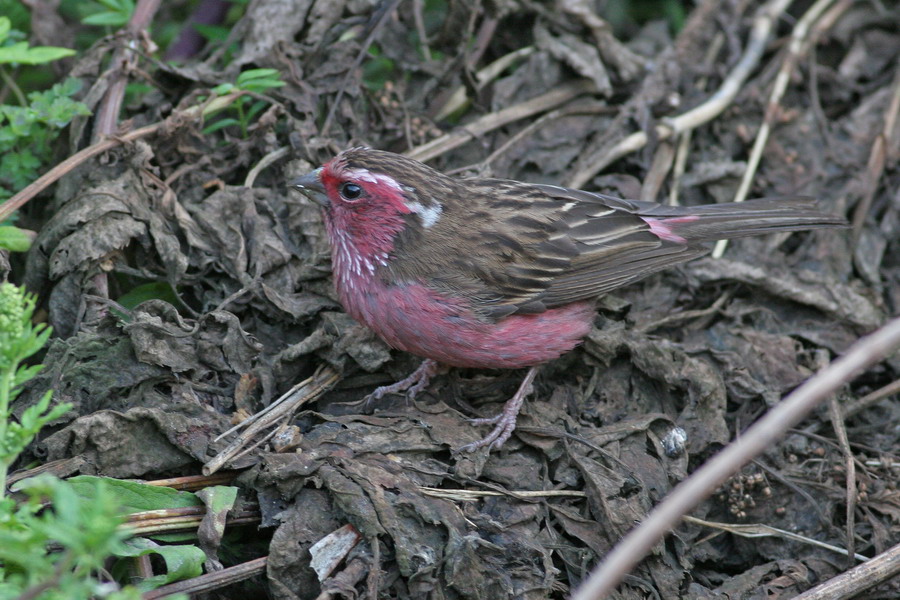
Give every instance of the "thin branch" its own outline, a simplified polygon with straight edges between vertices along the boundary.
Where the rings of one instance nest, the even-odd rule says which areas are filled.
[[[764,452],[827,397],[867,368],[880,361],[900,347],[900,317],[888,323],[874,333],[857,341],[844,355],[792,393],[746,431],[742,437],[728,446],[675,488],[647,517],[618,544],[573,596],[573,600],[593,600],[607,596],[640,560],[691,510],[749,461]]]
[[[0,221],[4,220],[39,193],[68,173],[91,158],[115,147],[156,133],[165,127],[168,123],[175,122],[179,119],[196,119],[226,107],[245,92],[239,91],[219,97],[212,97],[202,104],[193,106],[173,114],[165,120],[129,132],[121,135],[101,140],[67,158],[24,188],[0,206]]]
[[[155,600],[177,594],[197,594],[214,590],[236,583],[265,572],[268,557],[261,557],[235,566],[157,588],[142,595],[142,600]]]
[[[829,414],[845,463],[846,476],[845,487],[846,496],[845,527],[846,546],[848,553],[853,554],[855,550],[855,513],[858,499],[856,465],[843,418],[841,407],[837,399],[832,396],[828,402]],[[847,567],[853,567],[853,562],[851,558]]]
[[[789,46],[776,78],[766,107],[766,111],[749,157],[747,166],[733,201],[742,202],[746,199],[762,158],[772,125],[781,109],[780,104],[796,65],[804,51],[809,33],[815,23],[836,0],[818,0],[802,17],[793,29]],[[713,258],[721,258],[727,246],[727,240],[718,240],[712,253]]]
[[[663,140],[703,125],[719,115],[730,105],[753,70],[758,66],[767,44],[774,25],[790,5],[792,0],[769,0],[760,10],[754,20],[753,27],[743,56],[715,93],[704,103],[687,112],[672,118],[663,120],[656,128],[656,139]],[[648,142],[649,137],[646,132],[637,132],[622,140],[614,146],[595,163],[574,174],[567,183],[567,187],[581,188],[604,168],[619,158],[643,148]]]
[[[349,84],[350,79],[356,72],[367,55],[370,48],[376,37],[398,5],[400,0],[393,0],[388,4],[379,9],[384,11],[371,29],[358,54],[351,68],[347,71],[326,118],[321,130],[320,135],[325,136],[329,129],[345,91]]]
[[[862,196],[854,212],[852,225],[853,229],[853,243],[855,247],[870,209],[879,182],[883,174],[885,165],[890,149],[893,145],[893,137],[895,133],[895,126],[900,108],[900,67],[898,67],[892,84],[893,92],[891,99],[885,113],[883,130],[875,137],[865,171],[863,175]]]
[[[745,524],[725,523],[708,521],[685,515],[684,522],[720,530],[742,537],[749,538],[776,537],[826,549],[835,553],[854,558],[858,561],[863,562],[867,561],[868,557],[858,554],[853,554],[846,549],[819,541],[813,538],[770,526],[762,523],[751,523]]]
[[[900,573],[900,543],[866,562],[851,569],[795,597],[794,600],[840,600],[858,597],[863,591],[881,583],[886,582]]]
[[[592,91],[594,87],[592,82],[583,80],[562,85],[551,91],[526,101],[486,115],[460,129],[412,149],[405,155],[420,161],[427,161],[453,149],[488,132],[520,119],[523,119],[558,106],[584,93]]]

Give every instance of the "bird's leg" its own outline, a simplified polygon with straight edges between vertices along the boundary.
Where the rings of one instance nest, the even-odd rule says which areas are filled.
[[[490,418],[471,419],[472,424],[495,424],[494,429],[483,439],[463,446],[460,451],[470,452],[487,445],[491,451],[498,448],[509,439],[515,429],[518,414],[526,397],[532,392],[534,379],[537,373],[537,367],[531,367],[522,383],[514,396],[506,402],[501,412],[494,417]]]
[[[379,387],[366,397],[365,400],[367,407],[387,394],[407,391],[407,394],[410,399],[414,399],[416,395],[426,388],[429,383],[431,377],[438,373],[440,369],[439,363],[431,359],[425,359],[415,371],[405,378],[393,384]]]

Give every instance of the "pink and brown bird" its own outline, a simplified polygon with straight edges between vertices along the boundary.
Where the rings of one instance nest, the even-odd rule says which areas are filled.
[[[371,328],[391,346],[425,358],[421,366],[405,380],[376,389],[370,397],[404,391],[413,396],[424,389],[441,365],[482,368],[530,368],[521,386],[496,417],[473,421],[496,425],[486,437],[462,449],[499,448],[513,432],[521,405],[531,390],[537,367],[573,349],[591,331],[597,297],[661,270],[707,253],[706,242],[778,232],[844,226],[845,219],[817,211],[813,199],[798,197],[765,199],[738,203],[680,207],[620,199],[596,193],[547,185],[488,178],[453,179],[415,160],[390,152],[358,147],[343,152],[318,169],[291,182],[292,186],[322,206],[331,247],[334,282],[341,303],[352,317]]]

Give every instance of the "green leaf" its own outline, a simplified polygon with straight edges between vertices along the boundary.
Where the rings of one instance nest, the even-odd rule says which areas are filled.
[[[259,92],[272,88],[284,86],[284,82],[280,81],[279,74],[275,69],[265,68],[252,69],[242,72],[238,77],[236,83],[238,88],[245,90]]]
[[[251,120],[268,104],[262,101],[258,101],[253,103],[246,112],[245,119],[248,123]]]
[[[230,27],[216,26],[196,23],[191,26],[204,38],[210,42],[224,42],[228,37],[231,31]]]
[[[179,301],[170,284],[163,282],[152,282],[137,286],[121,296],[116,300],[119,304],[128,309],[133,309],[139,304],[148,300],[155,299],[160,299],[176,305]]]
[[[130,12],[134,7],[133,3],[129,0],[96,0],[102,5],[113,11],[124,12]]]
[[[192,493],[175,490],[164,486],[157,486],[136,482],[90,476],[76,476],[67,480],[79,496],[88,500],[98,481],[104,482],[106,488],[112,491],[119,502],[121,509],[120,515],[151,510],[204,506],[202,502]]]
[[[223,95],[228,93],[236,87],[230,83],[223,83],[213,88],[212,92],[218,95]]]
[[[211,124],[203,129],[202,132],[204,134],[209,134],[229,126],[236,125],[240,125],[240,121],[236,119],[232,118],[223,118]]]
[[[45,366],[41,364],[35,364],[37,365],[22,366],[17,370],[14,379],[14,385],[20,385],[36,376]]]
[[[279,80],[267,79],[260,79],[245,83],[241,87],[241,89],[260,93],[270,89],[284,86],[286,83]]]
[[[0,19],[0,43],[3,43],[9,35],[11,28],[11,21],[7,16],[2,16]]]
[[[241,72],[236,80],[238,84],[254,79],[269,77],[277,77],[279,74],[277,70],[269,68],[259,68],[257,69],[252,69]]]
[[[124,25],[128,22],[128,17],[115,12],[107,11],[102,11],[82,18],[82,23],[86,25],[120,27]]]
[[[25,252],[30,248],[32,241],[32,237],[20,228],[13,226],[4,225],[0,227],[0,248],[6,249],[15,252]]]
[[[47,63],[68,56],[74,55],[76,51],[66,48],[42,46],[29,48],[27,42],[20,42],[10,46],[0,47],[0,63],[15,63],[35,65]]]
[[[134,2],[131,0],[97,0],[99,4],[109,10],[101,10],[90,15],[86,16],[81,19],[82,23],[89,25],[120,27],[128,23],[134,11]]]
[[[188,545],[168,546],[160,545],[146,538],[133,538],[125,542],[124,548],[116,553],[119,557],[136,557],[151,554],[155,554],[162,558],[165,563],[167,572],[144,580],[137,584],[140,589],[148,591],[165,584],[198,576],[203,573],[203,564],[206,558],[204,552],[195,546]]]

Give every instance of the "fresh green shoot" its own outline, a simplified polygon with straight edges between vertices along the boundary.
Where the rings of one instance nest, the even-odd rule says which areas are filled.
[[[104,598],[108,600],[137,600],[141,597],[138,589],[130,586],[122,589],[115,583],[100,581],[94,574],[102,570],[108,556],[125,553],[125,541],[128,535],[120,526],[122,519],[116,516],[118,501],[112,491],[98,483],[90,501],[79,497],[70,484],[48,475],[27,479],[18,489],[26,495],[26,500],[17,505],[10,497],[0,501],[0,598],[35,598],[41,600],[88,600],[92,598]],[[50,508],[44,508],[49,500]]]
[[[365,61],[362,67],[362,75],[363,85],[369,90],[373,92],[378,91],[384,88],[387,81],[394,79],[396,67],[395,62],[390,58],[383,56],[379,46],[373,44],[368,50],[368,54],[369,58]]]
[[[61,131],[75,116],[88,116],[90,112],[85,105],[72,99],[82,86],[78,79],[69,79],[43,92],[32,92],[28,94],[26,104],[19,106],[0,104],[0,181],[0,200],[4,200],[36,178],[44,166],[53,159],[54,149],[53,143]]]
[[[0,64],[21,64],[34,65],[48,63],[75,54],[73,49],[45,46],[29,47],[27,41],[14,41],[22,36],[19,32],[13,31],[10,19],[3,15],[0,19]],[[7,72],[4,81],[9,76]],[[4,82],[9,84],[9,80]]]
[[[63,415],[71,406],[65,403],[50,408],[51,393],[49,389],[36,403],[24,410],[17,421],[13,420],[11,408],[23,385],[38,374],[43,365],[23,364],[46,344],[52,330],[44,324],[32,324],[36,298],[9,282],[0,285],[0,599],[13,598],[43,600],[140,600],[140,590],[133,586],[121,587],[116,583],[102,580],[95,574],[102,572],[109,556],[135,556],[136,550],[128,544],[129,533],[122,529],[121,497],[109,484],[97,478],[75,484],[45,474],[24,480],[16,485],[19,501],[6,495],[7,473],[12,464],[43,426]],[[165,558],[174,576],[196,576],[203,554],[199,549],[179,548],[166,552],[177,553],[172,559]],[[184,573],[173,566],[186,562],[193,566]],[[153,581],[148,586],[160,585],[165,581]]]
[[[48,90],[25,94],[16,83],[10,70],[22,65],[40,65],[74,54],[71,49],[51,47],[29,47],[26,41],[17,41],[25,35],[12,29],[9,17],[0,16],[0,78],[11,91],[16,104],[0,104],[0,201],[4,201],[33,181],[53,158],[55,140],[61,131],[75,116],[88,116],[90,112],[85,105],[71,98],[80,90],[80,81],[73,79],[57,84]],[[27,236],[23,233],[7,244],[10,236],[6,231],[0,238],[0,247],[18,251],[28,248],[23,243]]]
[[[117,28],[126,25],[129,21],[134,11],[135,6],[133,0],[98,0],[94,5],[97,9],[81,19],[82,23],[89,25],[113,27]]]
[[[59,417],[70,409],[71,405],[63,404],[50,408],[51,395],[49,391],[36,403],[24,411],[18,422],[12,421],[11,406],[22,390],[22,385],[37,375],[44,365],[28,365],[22,364],[43,347],[51,334],[51,329],[45,324],[32,324],[36,298],[11,283],[1,283],[0,288],[0,498],[4,494],[8,469],[44,425]]]
[[[244,71],[238,77],[235,83],[225,83],[215,87],[212,91],[218,96],[222,96],[236,92],[249,92],[257,94],[261,94],[271,89],[286,85],[279,78],[279,73],[274,69],[261,68]],[[241,95],[229,106],[237,113],[237,117],[224,117],[213,122],[203,130],[203,134],[209,134],[229,126],[236,125],[240,127],[243,139],[247,137],[250,124],[258,113],[266,106],[266,101],[259,99],[255,100],[246,95]]]
[[[9,225],[0,225],[0,248],[8,250],[12,252],[25,252],[30,248],[32,240],[32,236],[27,233],[23,230],[17,227]]]

